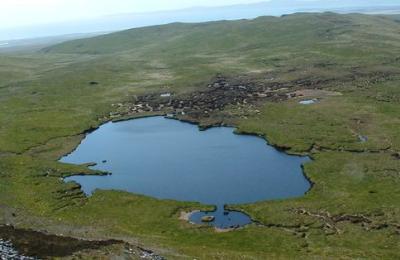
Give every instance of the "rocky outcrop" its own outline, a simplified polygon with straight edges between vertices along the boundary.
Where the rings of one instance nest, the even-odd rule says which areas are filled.
[[[215,218],[214,216],[203,216],[201,219],[202,222],[207,223],[212,222],[216,219]]]
[[[196,121],[201,121],[198,119],[207,118],[217,112],[223,111],[226,107],[231,106],[254,104],[265,100],[280,101],[295,97],[295,94],[289,95],[283,90],[288,89],[282,84],[278,83],[262,84],[253,82],[249,80],[229,80],[222,76],[217,76],[216,79],[203,90],[189,93],[176,95],[171,93],[158,93],[132,97],[132,100],[124,103],[113,104],[115,111],[109,114],[108,118],[113,119],[129,115],[152,113],[167,114],[171,117],[184,117]]]
[[[19,253],[13,246],[13,245],[10,241],[6,241],[0,238],[0,259],[4,259],[23,260],[32,260],[36,259],[36,258],[24,256]]]
[[[119,250],[123,251],[123,255],[129,255],[128,259],[138,259],[161,260],[165,259],[164,257],[157,255],[154,251],[137,246],[132,245],[120,240],[83,240],[65,236],[53,235],[35,231],[15,228],[11,226],[0,226],[0,259],[30,260],[31,259],[49,259],[67,257],[73,256],[77,253],[82,252],[97,251],[105,248],[117,246],[119,249],[115,253],[119,254]],[[77,255],[76,259],[87,259],[87,257],[78,257]],[[95,254],[89,258],[92,259],[97,259]],[[112,254],[109,250],[107,252]],[[115,257],[119,259],[118,255]]]

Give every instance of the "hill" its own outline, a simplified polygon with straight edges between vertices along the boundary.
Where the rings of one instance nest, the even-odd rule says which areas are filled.
[[[261,17],[253,20],[223,21],[194,24],[178,23],[134,29],[96,37],[65,42],[41,50],[0,54],[0,223],[87,239],[121,239],[134,245],[139,244],[169,258],[224,259],[364,258],[397,259],[399,250],[400,204],[399,178],[400,166],[400,138],[398,131],[400,124],[400,24],[397,16],[341,15],[333,13],[313,14],[300,13],[281,17]],[[166,201],[118,191],[97,191],[90,197],[85,196],[78,185],[61,181],[63,177],[80,174],[101,174],[90,170],[84,165],[59,164],[58,159],[73,150],[91,130],[106,122],[174,112],[179,119],[191,121],[205,127],[223,124],[238,126],[237,132],[263,136],[272,145],[293,154],[307,154],[314,160],[304,166],[304,173],[313,183],[313,188],[301,198],[277,201],[266,201],[245,205],[232,205],[228,207],[248,213],[257,223],[230,232],[218,233],[210,228],[194,226],[179,219],[181,213],[207,206],[188,202]],[[76,254],[91,254],[94,259],[112,254],[109,247]],[[314,105],[303,105],[298,102],[309,99],[319,100]],[[171,93],[171,102],[164,102],[160,94]],[[128,252],[123,247],[119,256]]]
[[[278,16],[300,12],[324,12],[328,11],[340,13],[379,13],[384,14],[399,13],[400,5],[397,0],[363,0],[355,1],[333,0],[317,0],[312,1],[306,0],[287,1],[273,0],[273,1],[225,6],[215,7],[196,7],[179,10],[153,12],[151,13],[131,13],[127,10],[128,13],[117,14],[85,20],[73,21],[61,23],[53,24],[30,26],[0,30],[0,40],[45,37],[49,36],[82,33],[107,32],[147,26],[166,24],[176,22],[194,23],[223,20],[253,19],[260,16]]]
[[[389,32],[398,29],[396,22],[386,18],[361,15],[345,15],[341,16],[331,13],[323,14],[298,14],[281,17],[262,17],[252,20],[248,20],[213,22],[198,24],[172,23],[168,25],[147,27],[119,32],[93,38],[68,42],[45,49],[49,52],[72,53],[99,54],[111,53],[123,51],[137,51],[146,55],[150,53],[163,53],[168,49],[168,53],[175,52],[190,52],[194,50],[198,52],[227,52],[235,54],[242,51],[249,52],[256,50],[266,50],[280,47],[301,48],[310,48],[309,44],[317,45],[326,42],[333,44],[342,40],[341,36],[351,37],[358,40],[368,40],[369,33],[379,34],[383,35],[386,30],[386,35],[397,36]]]

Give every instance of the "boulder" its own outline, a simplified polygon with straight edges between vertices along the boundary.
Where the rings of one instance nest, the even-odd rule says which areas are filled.
[[[201,221],[207,223],[212,222],[216,219],[215,218],[214,216],[203,216],[201,219]]]

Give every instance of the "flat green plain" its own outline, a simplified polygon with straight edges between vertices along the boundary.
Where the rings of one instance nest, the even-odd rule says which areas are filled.
[[[252,20],[226,21],[197,24],[174,24],[134,29],[93,38],[72,41],[49,47],[39,51],[9,52],[0,55],[0,223],[89,239],[114,238],[141,245],[171,259],[211,259],[328,258],[395,259],[399,257],[400,245],[400,24],[397,16],[342,15],[326,13],[322,14],[297,14],[280,17],[262,17]],[[314,186],[303,198],[263,202],[233,207],[249,214],[257,223],[232,232],[218,233],[212,228],[195,226],[178,219],[181,212],[208,206],[195,203],[160,200],[125,192],[111,191],[98,191],[88,198],[84,196],[77,185],[63,182],[62,177],[78,174],[97,174],[86,167],[59,163],[58,159],[75,148],[88,130],[98,127],[114,109],[114,104],[131,100],[133,96],[161,92],[188,93],[206,88],[217,74],[232,78],[244,76],[261,82],[273,79],[278,83],[293,83],[293,91],[309,88],[294,83],[303,80],[321,81],[311,88],[320,102],[309,106],[300,105],[296,99],[257,104],[257,112],[243,116],[234,105],[216,116],[230,115],[239,132],[263,135],[268,142],[293,154],[307,154],[314,160],[304,166],[304,172]],[[359,135],[368,137],[368,142],[360,142]]]

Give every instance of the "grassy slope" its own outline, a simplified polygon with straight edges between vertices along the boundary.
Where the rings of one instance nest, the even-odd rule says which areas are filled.
[[[390,147],[394,151],[399,151],[400,140],[397,132],[399,121],[400,82],[396,75],[399,71],[400,24],[392,18],[359,15],[311,14],[299,14],[281,18],[265,17],[249,21],[220,22],[201,24],[176,24],[132,30],[94,38],[74,41],[48,48],[41,53],[0,55],[0,195],[4,221],[66,233],[68,229],[82,236],[111,236],[137,238],[144,244],[171,249],[165,255],[207,258],[215,257],[272,257],[331,256],[395,258],[399,249],[399,236],[392,225],[399,225],[399,179],[400,161],[384,150]],[[240,121],[240,131],[262,133],[274,144],[291,148],[291,152],[308,153],[311,147],[324,147],[326,151],[312,150],[314,162],[305,166],[305,171],[315,184],[311,192],[302,198],[288,201],[262,202],[241,207],[255,218],[270,227],[250,226],[242,230],[224,234],[216,234],[210,229],[193,227],[176,219],[180,210],[199,206],[192,203],[161,201],[121,192],[101,191],[86,200],[75,187],[63,184],[59,177],[86,170],[53,162],[78,143],[82,132],[101,123],[98,119],[109,112],[113,103],[126,99],[131,95],[167,89],[179,92],[189,91],[203,87],[217,73],[227,74],[273,75],[279,81],[309,78],[334,79],[329,89],[342,92],[343,96],[325,98],[316,106],[300,106],[294,101],[266,104],[259,116]],[[373,220],[367,227],[346,221],[326,226],[326,219],[316,216],[327,212],[331,215],[362,214]],[[384,82],[370,82],[361,75],[377,72],[392,75]],[[361,76],[351,84],[343,83],[342,79],[350,76],[355,68]],[[16,208],[17,218],[10,217],[2,206]],[[368,135],[369,141],[363,144],[358,142],[357,134]],[[315,215],[303,215],[293,212],[301,207]],[[389,228],[373,229],[374,225],[386,224]],[[383,152],[379,153],[353,153],[361,150]],[[99,81],[100,85],[89,85],[89,81]],[[71,225],[81,229],[71,229]]]

